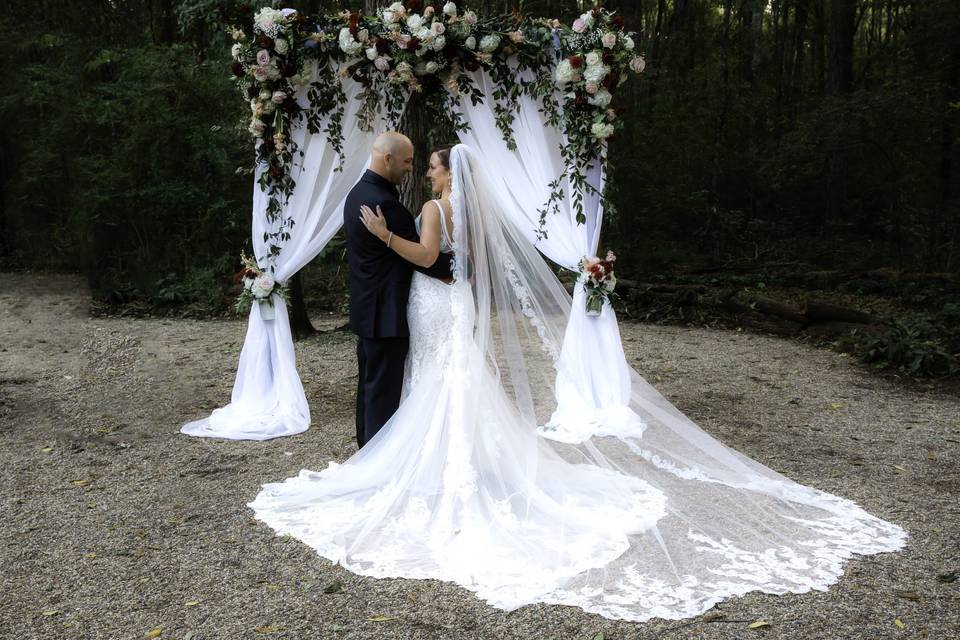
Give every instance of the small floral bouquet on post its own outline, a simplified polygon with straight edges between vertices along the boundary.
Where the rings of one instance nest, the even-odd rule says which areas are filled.
[[[616,278],[613,265],[616,260],[616,256],[612,251],[608,251],[604,260],[597,257],[588,258],[584,257],[580,263],[580,281],[584,286],[586,294],[586,312],[588,316],[600,316],[604,301],[608,300],[616,285]]]
[[[237,300],[235,308],[238,313],[245,313],[255,301],[259,304],[261,318],[265,320],[271,320],[275,318],[275,310],[273,306],[273,294],[277,294],[285,303],[288,299],[287,289],[276,281],[272,275],[263,271],[253,258],[241,253],[241,261],[244,267],[235,274],[234,281],[238,284],[243,283],[243,288]]]

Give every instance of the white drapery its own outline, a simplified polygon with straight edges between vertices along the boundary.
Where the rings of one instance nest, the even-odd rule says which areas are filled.
[[[513,128],[516,150],[508,150],[494,117],[494,84],[488,72],[480,70],[470,74],[485,98],[475,106],[469,98],[460,101],[459,111],[471,128],[459,133],[461,141],[475,149],[512,199],[514,222],[549,260],[575,272],[582,257],[596,255],[603,214],[600,198],[594,193],[583,193],[584,224],[577,223],[572,190],[567,181],[558,212],[546,215],[544,238],[536,240],[541,210],[549,200],[550,183],[565,172],[560,148],[565,136],[547,123],[536,99],[522,95]],[[639,419],[629,407],[632,374],[624,356],[615,314],[606,302],[599,317],[586,316],[584,287],[576,284],[554,385],[557,407],[546,426],[552,438],[577,442],[599,434],[637,430]],[[285,304],[274,299],[275,319],[263,320],[257,304],[252,307],[230,404],[213,411],[209,417],[184,425],[180,431],[191,436],[263,440],[304,432],[310,425],[310,411],[295,364],[295,353]],[[382,116],[370,133],[349,126],[356,121],[361,86],[348,77],[342,83],[347,97],[342,171],[333,171],[341,159],[323,132],[310,134],[304,121],[290,135],[305,155],[295,161],[292,175],[297,185],[283,212],[295,223],[274,264],[276,281],[284,283],[321,251],[341,226],[343,201],[366,167],[373,138],[387,127]],[[256,256],[266,255],[265,239],[267,195],[254,183],[252,238]],[[601,191],[605,180],[601,156],[588,173],[590,184]],[[297,99],[306,107],[306,92],[302,90]]]
[[[258,303],[252,306],[230,404],[214,410],[207,418],[185,424],[180,430],[187,435],[233,439],[263,440],[300,433],[309,428],[310,411],[296,367],[295,354],[286,305],[276,294],[273,298],[275,319],[263,320]],[[281,252],[273,262],[275,280],[283,284],[317,255],[341,227],[343,202],[368,165],[370,147],[376,135],[386,128],[382,117],[375,123],[374,131],[351,130],[344,136],[341,171],[335,171],[341,158],[322,131],[330,121],[327,117],[321,124],[320,133],[310,134],[305,121],[289,134],[304,156],[295,155],[292,176],[297,186],[284,207],[284,214],[293,221],[289,240],[281,243]],[[259,257],[268,255],[263,233],[270,231],[266,213],[268,198],[255,181],[253,195],[252,238],[255,255]],[[343,122],[355,122],[360,102],[356,97],[363,87],[349,78],[342,81],[347,100]],[[306,106],[306,89],[297,95],[300,106]],[[260,259],[261,267],[267,267],[267,260]]]
[[[487,72],[480,70],[470,75],[485,98],[477,104],[467,98],[460,101],[459,111],[470,128],[458,134],[461,141],[480,153],[486,167],[509,195],[515,206],[510,212],[516,224],[548,259],[567,269],[577,272],[581,258],[597,254],[603,211],[599,196],[592,192],[581,193],[585,223],[578,223],[573,191],[568,180],[563,181],[565,196],[555,212],[551,209],[545,219],[545,237],[537,238],[540,214],[550,195],[550,183],[565,173],[560,148],[566,143],[564,136],[547,122],[537,99],[524,94],[519,99],[519,109],[512,128],[516,149],[508,149],[497,126],[493,109],[495,86]],[[605,302],[600,317],[587,317],[584,286],[579,281],[575,286],[568,324],[558,361],[555,388],[557,408],[547,425],[554,439],[578,442],[597,434],[636,430],[640,418],[628,407],[631,395],[631,372],[624,356],[615,314],[609,302]],[[598,191],[602,191],[605,179],[602,161],[605,155],[605,145],[601,146],[600,157],[587,173],[588,182]],[[527,71],[526,81],[533,80]]]

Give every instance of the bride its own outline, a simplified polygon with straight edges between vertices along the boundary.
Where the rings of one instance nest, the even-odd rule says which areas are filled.
[[[906,533],[899,527],[872,516],[850,501],[797,483],[726,447],[700,429],[633,372],[630,417],[616,428],[597,424],[573,437],[542,427],[556,403],[554,384],[563,377],[558,357],[571,304],[569,295],[529,241],[506,214],[509,206],[472,150],[463,144],[431,154],[429,178],[440,198],[424,216],[438,216],[442,250],[454,253],[453,280],[449,284],[415,273],[408,306],[410,344],[400,408],[374,438],[347,461],[265,486],[249,507],[276,532],[297,537],[325,557],[358,574],[379,577],[430,578],[456,582],[494,606],[508,610],[532,603],[568,604],[610,618],[644,621],[654,617],[677,619],[699,615],[724,598],[755,591],[777,594],[824,590],[837,580],[851,555],[894,551],[905,545]],[[410,243],[391,247],[413,261],[437,250]],[[370,231],[386,237],[385,222],[376,212],[364,210],[364,219]]]

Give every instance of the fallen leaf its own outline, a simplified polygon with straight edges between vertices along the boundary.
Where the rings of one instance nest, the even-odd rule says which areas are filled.
[[[844,406],[840,403],[835,402],[830,404],[830,408],[834,410],[837,410],[842,408]]]
[[[375,622],[384,622],[396,619],[395,617],[387,615],[379,615],[368,618],[368,621]]]
[[[323,589],[323,593],[330,594],[341,592],[343,588],[343,583],[339,580],[335,580],[335,581]]]
[[[51,447],[45,447],[40,450],[40,451],[45,453],[49,453],[53,451],[53,448]]]
[[[147,638],[156,638],[162,635],[163,630],[163,626],[158,626],[148,632],[146,635]]]
[[[896,470],[900,472],[905,472],[906,470],[906,468],[900,465],[892,465],[892,467]]]
[[[601,631],[601,633],[596,634],[593,639],[594,640],[604,640],[604,635]]]
[[[275,625],[271,625],[267,626],[263,626],[255,628],[254,631],[258,633],[268,634],[273,633],[280,631],[282,627]]]
[[[749,624],[747,628],[752,629],[756,629],[771,626],[770,622],[762,620],[758,620],[750,624]]]
[[[724,614],[719,611],[711,611],[704,615],[703,620],[705,622],[711,622],[724,619]]]
[[[43,617],[44,616],[52,616],[59,615],[61,611],[57,610],[46,610],[42,612]]]
[[[920,595],[915,592],[911,591],[899,591],[895,592],[898,597],[914,601],[918,601],[921,599]]]
[[[192,640],[194,636],[195,635],[193,631],[189,631],[188,633],[183,636],[182,640]]]
[[[268,584],[266,587],[268,591],[276,591],[279,589],[279,585],[275,584]]]
[[[73,480],[69,481],[74,485],[79,487],[88,484],[88,480],[80,479],[76,479],[78,480]]]
[[[894,624],[900,629],[905,629],[905,625],[899,618],[894,620]]]
[[[196,606],[200,604],[200,601],[196,600],[192,600],[194,601],[189,601],[185,602],[185,606],[190,607]]]
[[[97,557],[97,555],[98,554],[90,552],[92,553],[85,553],[84,552],[83,557],[89,559],[93,559]]]
[[[940,574],[937,577],[938,581],[945,583],[952,583],[956,581],[960,578],[960,572],[953,571],[955,572],[951,572]]]

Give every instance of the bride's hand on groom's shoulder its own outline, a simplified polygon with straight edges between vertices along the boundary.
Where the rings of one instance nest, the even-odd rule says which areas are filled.
[[[372,233],[377,236],[380,240],[385,241],[389,233],[386,221],[379,204],[374,212],[368,205],[362,205],[360,218],[365,227]]]

